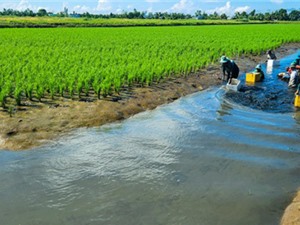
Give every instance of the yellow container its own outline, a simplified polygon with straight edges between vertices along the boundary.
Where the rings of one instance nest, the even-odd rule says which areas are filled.
[[[257,82],[258,80],[259,82],[261,77],[259,73],[246,73],[246,82],[253,83]]]
[[[294,102],[294,106],[296,107],[300,107],[300,95],[296,95]]]

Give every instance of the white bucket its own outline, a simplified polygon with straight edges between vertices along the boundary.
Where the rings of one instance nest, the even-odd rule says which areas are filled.
[[[235,79],[233,78],[230,84],[228,83],[227,82],[226,88],[230,90],[237,91],[239,91],[241,87],[241,81],[237,79]]]

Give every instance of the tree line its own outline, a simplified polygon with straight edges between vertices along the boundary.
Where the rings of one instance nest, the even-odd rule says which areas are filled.
[[[40,9],[36,12],[29,9],[24,10],[4,9],[0,12],[0,16],[6,16],[29,17],[42,17],[46,16],[65,17],[72,17],[95,18],[110,18],[143,19],[168,19],[172,20],[183,19],[187,19],[194,18],[206,20],[225,20],[229,19],[242,20],[274,21],[274,20],[283,21],[300,21],[300,10],[292,10],[289,12],[285,9],[280,9],[273,12],[257,13],[256,10],[253,10],[249,13],[245,12],[235,12],[234,16],[230,18],[229,16],[224,13],[220,14],[216,12],[209,14],[198,9],[194,14],[195,15],[181,13],[153,12],[139,11],[135,9],[130,12],[123,11],[122,13],[96,14],[88,13],[90,12],[79,13],[73,12],[68,14],[68,9],[66,8],[61,12],[56,13],[48,12],[44,9]]]

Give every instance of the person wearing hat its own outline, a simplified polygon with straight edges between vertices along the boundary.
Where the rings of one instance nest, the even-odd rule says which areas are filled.
[[[296,68],[296,64],[294,63],[293,62],[290,66],[291,70],[290,77],[288,85],[288,87],[293,87],[291,88],[297,87],[297,86],[299,82],[299,77],[298,70]]]
[[[298,55],[296,59],[291,63],[291,65],[294,64],[296,69],[299,71],[300,71],[300,55]],[[291,67],[287,67],[286,69],[287,73],[291,74],[290,73],[292,72]]]
[[[297,69],[299,69],[300,67],[299,68],[300,62],[300,55],[297,56],[297,57],[293,62],[296,66]]]
[[[299,71],[300,71],[300,55],[298,55],[296,59],[291,63],[291,65],[294,64],[296,69]],[[287,67],[286,70],[289,74],[290,73],[292,72],[291,67]]]
[[[292,71],[290,67],[287,67],[286,70],[286,72],[279,73],[277,76],[280,78],[281,78],[281,80],[288,82],[290,78],[290,75]]]
[[[239,68],[233,60],[231,60],[225,56],[222,56],[220,62],[222,64],[223,80],[225,80],[225,76],[227,75],[226,81],[228,82],[226,83],[231,83],[232,78],[237,78],[239,74]]]
[[[260,81],[264,80],[265,77],[264,72],[263,72],[260,64],[258,64],[255,68],[254,73],[259,73],[260,75]]]
[[[277,58],[275,54],[275,53],[272,52],[272,50],[268,50],[267,53],[267,59],[270,60],[271,59],[272,60],[276,60]]]

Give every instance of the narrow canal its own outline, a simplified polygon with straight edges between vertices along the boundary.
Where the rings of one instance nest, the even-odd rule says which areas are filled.
[[[240,93],[227,92],[223,87],[217,87],[182,98],[170,104],[159,107],[152,111],[141,113],[125,121],[90,129],[81,129],[48,145],[27,151],[13,152],[4,150],[0,151],[0,216],[1,224],[10,225],[79,225],[96,224],[125,225],[182,225],[248,225],[260,224],[269,225],[278,224],[285,208],[300,185],[300,113],[292,105],[293,93],[287,89],[287,84],[277,79],[276,74],[283,71],[296,56],[297,54],[282,59],[280,66],[276,67],[268,74],[264,64],[263,69],[266,74],[266,81],[249,88],[245,86]],[[244,74],[240,77],[244,82]],[[253,96],[250,101],[248,95]]]

